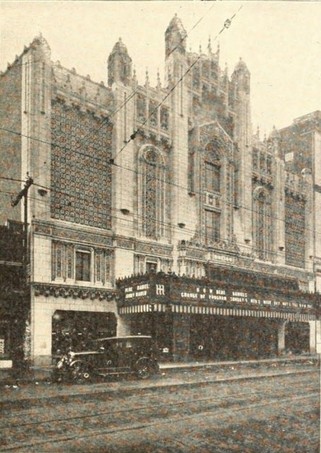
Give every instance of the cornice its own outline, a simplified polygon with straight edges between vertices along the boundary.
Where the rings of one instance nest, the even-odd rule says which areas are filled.
[[[33,283],[32,286],[36,297],[43,296],[48,297],[52,296],[56,298],[62,297],[64,298],[83,299],[100,300],[100,301],[104,300],[111,301],[117,297],[117,290],[112,289],[104,290],[106,289],[101,289],[85,287],[71,286],[56,284],[51,284]]]

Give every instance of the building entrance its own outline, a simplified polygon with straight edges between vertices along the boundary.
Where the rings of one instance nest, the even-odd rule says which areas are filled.
[[[52,355],[58,355],[71,349],[75,351],[83,350],[90,347],[91,341],[98,338],[107,337],[116,335],[116,329],[117,323],[115,314],[111,313],[85,312],[78,312],[57,310],[52,317]]]
[[[277,322],[272,320],[230,317],[195,315],[191,317],[190,330],[190,357],[194,359],[213,360],[227,360],[250,359],[261,358],[275,356],[277,353]]]

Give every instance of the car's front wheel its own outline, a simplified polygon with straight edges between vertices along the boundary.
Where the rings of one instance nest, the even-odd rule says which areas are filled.
[[[91,382],[92,378],[93,378],[91,368],[85,364],[80,362],[76,362],[72,367],[71,372],[71,377],[72,381],[76,383],[80,383]]]
[[[136,367],[136,374],[138,378],[142,379],[146,379],[150,378],[153,373],[153,368],[151,362],[148,360],[141,360],[137,362]]]

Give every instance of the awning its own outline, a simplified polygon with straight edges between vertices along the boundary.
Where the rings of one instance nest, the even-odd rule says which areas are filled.
[[[119,314],[124,315],[140,313],[155,313],[168,312],[186,314],[216,315],[221,316],[238,316],[245,317],[268,318],[281,319],[298,322],[305,322],[314,320],[317,318],[312,314],[294,313],[260,310],[254,310],[230,308],[222,308],[205,306],[174,304],[169,305],[157,303],[158,304],[138,304],[122,307],[119,308]]]

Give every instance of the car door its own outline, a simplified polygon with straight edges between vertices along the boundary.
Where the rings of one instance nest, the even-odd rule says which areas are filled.
[[[118,341],[118,368],[120,372],[126,372],[130,370],[133,353],[133,340],[129,338],[125,338]]]
[[[113,373],[117,368],[118,357],[117,346],[116,342],[112,340],[107,340],[100,343],[99,348],[99,356],[100,354],[99,362],[99,366],[100,370],[99,370],[102,374],[106,374]]]

